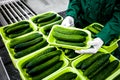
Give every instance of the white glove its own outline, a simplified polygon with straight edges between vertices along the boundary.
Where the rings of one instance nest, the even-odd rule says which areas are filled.
[[[104,42],[99,38],[95,38],[94,40],[89,42],[89,44],[91,47],[91,48],[84,50],[76,50],[74,51],[79,54],[90,53],[94,53],[92,54],[96,53],[97,53],[97,52],[102,46]]]
[[[63,21],[61,25],[67,27],[74,26],[74,18],[70,16],[67,16]]]

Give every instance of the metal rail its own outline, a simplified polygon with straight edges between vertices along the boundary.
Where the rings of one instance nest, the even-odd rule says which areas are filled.
[[[3,26],[9,24],[17,22],[23,20],[27,19],[37,14],[23,1],[21,0],[0,0],[0,15],[1,13],[0,18],[1,18],[0,21],[1,22]]]

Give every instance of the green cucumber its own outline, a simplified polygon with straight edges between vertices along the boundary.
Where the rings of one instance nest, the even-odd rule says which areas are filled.
[[[76,46],[81,47],[83,47],[87,45],[84,43],[80,43],[76,42],[78,43],[74,42],[70,42],[64,41],[56,40],[56,43],[66,45]]]
[[[85,60],[78,62],[75,67],[75,68],[80,69],[81,69],[82,64],[84,61]]]
[[[55,27],[53,30],[57,32],[63,33],[64,34],[73,35],[77,35],[88,36],[88,34],[84,31],[75,29],[71,29],[62,27]]]
[[[87,76],[90,80],[92,78],[103,69],[110,63],[110,60],[106,60],[108,61],[104,61],[106,62],[94,72],[88,76]]]
[[[23,35],[32,31],[34,30],[32,28],[28,28],[24,30],[21,30],[23,31],[16,34],[17,33],[15,33],[8,35],[9,38],[13,38]]]
[[[11,28],[6,31],[8,33],[6,34],[10,34],[13,33],[22,29],[29,28],[30,27],[29,24],[22,24]]]
[[[26,69],[29,68],[29,65],[31,66],[33,64],[30,64],[33,60],[36,61],[34,60],[35,59],[42,55],[45,54],[49,53],[49,52],[57,50],[57,48],[53,46],[50,46],[44,49],[45,50],[40,51],[38,55],[34,56],[34,58],[34,59],[31,59],[30,58],[30,62],[29,59],[26,64],[24,64],[22,68],[26,68]],[[38,59],[38,60],[39,60],[40,59]],[[36,63],[37,63],[38,62],[36,62]],[[28,67],[27,67],[27,66],[28,66]]]
[[[45,22],[41,23],[38,24],[39,27],[53,23],[59,20],[61,20],[61,18],[62,17],[59,16],[55,17],[55,18]]]
[[[38,16],[38,15],[34,18],[31,20],[35,23],[37,23],[37,20],[45,18],[46,16],[50,16],[54,14],[55,13],[45,13],[43,14]]]
[[[69,58],[73,58],[79,55],[81,55],[74,52],[76,51],[71,51],[73,52],[70,52],[68,56]]]
[[[5,26],[3,29],[4,33],[8,33],[7,32],[8,27],[12,27],[9,25]]]
[[[58,77],[54,79],[57,80],[75,80],[75,79],[77,76],[77,74],[72,72],[68,72],[64,73]]]
[[[97,58],[98,58],[104,53],[95,53],[97,54],[93,54],[89,57],[85,59],[82,63],[81,68],[82,70],[87,68],[97,60]]]
[[[50,20],[56,17],[58,15],[53,13],[52,13],[48,15],[47,15],[42,18],[39,18],[37,21],[37,23],[42,23]]]
[[[49,52],[45,54],[43,54],[37,57],[26,65],[26,68],[30,68],[38,65],[38,64],[42,64],[40,63],[44,62],[49,59],[57,55],[60,55],[62,52],[60,50],[56,50],[56,51]]]
[[[87,39],[86,38],[85,36],[77,35],[71,35],[63,34],[58,32],[52,31],[52,33],[53,37],[54,37],[59,40],[71,42],[83,42]]]
[[[22,43],[19,44],[14,47],[14,51],[17,52],[27,48],[41,41],[42,41],[42,37],[40,37],[33,39],[33,40]]]
[[[41,73],[51,67],[55,65],[53,64],[55,64],[59,61],[60,57],[59,55],[58,55],[54,57],[45,62],[42,62],[44,63],[37,65],[39,66],[36,66],[30,70],[29,69],[28,74],[32,76],[33,75],[35,75],[41,72]]]
[[[27,21],[23,21],[19,22],[9,26],[7,26],[4,28],[3,29],[6,34],[7,30],[20,25],[23,24],[29,24],[29,22]]]
[[[93,73],[99,68],[108,60],[109,60],[110,54],[103,54],[98,58],[97,59],[91,66],[90,66],[85,70],[83,74],[86,76],[88,76]]]
[[[55,65],[50,68],[49,68],[42,73],[36,76],[32,77],[32,80],[41,80],[47,76],[51,74],[57,70],[61,68],[64,62],[63,61],[59,61],[59,62],[55,64]]]
[[[30,34],[26,36],[19,38],[17,38],[10,40],[9,46],[10,44],[10,48],[13,48],[15,45],[28,41],[38,37],[42,37],[42,34],[38,33],[34,33]]]
[[[72,58],[77,57],[75,56],[81,55],[74,52],[76,51],[72,49],[66,49],[64,52],[67,57]]]
[[[24,56],[35,51],[44,47],[49,44],[47,42],[44,38],[41,42],[39,42],[36,44],[28,48],[21,51],[17,52],[16,53],[14,56],[15,58],[19,58]]]
[[[110,76],[113,71],[118,67],[119,63],[119,61],[117,60],[115,60],[111,62],[107,65],[109,66],[107,66],[103,69],[90,80],[104,80],[109,76]]]

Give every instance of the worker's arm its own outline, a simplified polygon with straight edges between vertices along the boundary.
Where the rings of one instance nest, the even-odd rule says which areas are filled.
[[[117,4],[116,2],[116,7],[114,9],[112,18],[108,21],[104,27],[101,32],[96,35],[97,38],[93,39],[93,41],[90,41],[90,45],[93,47],[86,50],[76,50],[76,52],[80,54],[89,53],[96,53],[102,46],[102,45],[106,43],[116,36],[119,36],[120,34],[120,1],[118,0]]]
[[[102,30],[98,35],[97,33],[97,37],[100,37],[104,42],[105,43],[106,43],[110,40],[116,36],[119,36],[120,34],[120,1],[118,0],[116,7],[114,9],[113,17],[108,21]]]
[[[74,20],[77,20],[78,14],[79,13],[81,8],[80,6],[81,2],[80,4],[81,0],[69,0],[69,3],[68,8],[66,12],[66,16],[70,16],[74,18]]]
[[[80,6],[80,2],[82,1],[78,0],[69,0],[68,10],[67,8],[66,12],[66,16],[62,23],[63,26],[74,26],[74,21],[77,21],[77,17],[79,12],[80,12],[81,7]]]

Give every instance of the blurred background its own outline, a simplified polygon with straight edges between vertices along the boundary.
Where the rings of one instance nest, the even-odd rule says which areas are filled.
[[[29,6],[30,4],[30,6],[35,12],[39,14],[40,13],[42,13],[48,11],[53,11],[58,12],[65,11],[67,9],[68,1],[70,0],[24,0]]]

